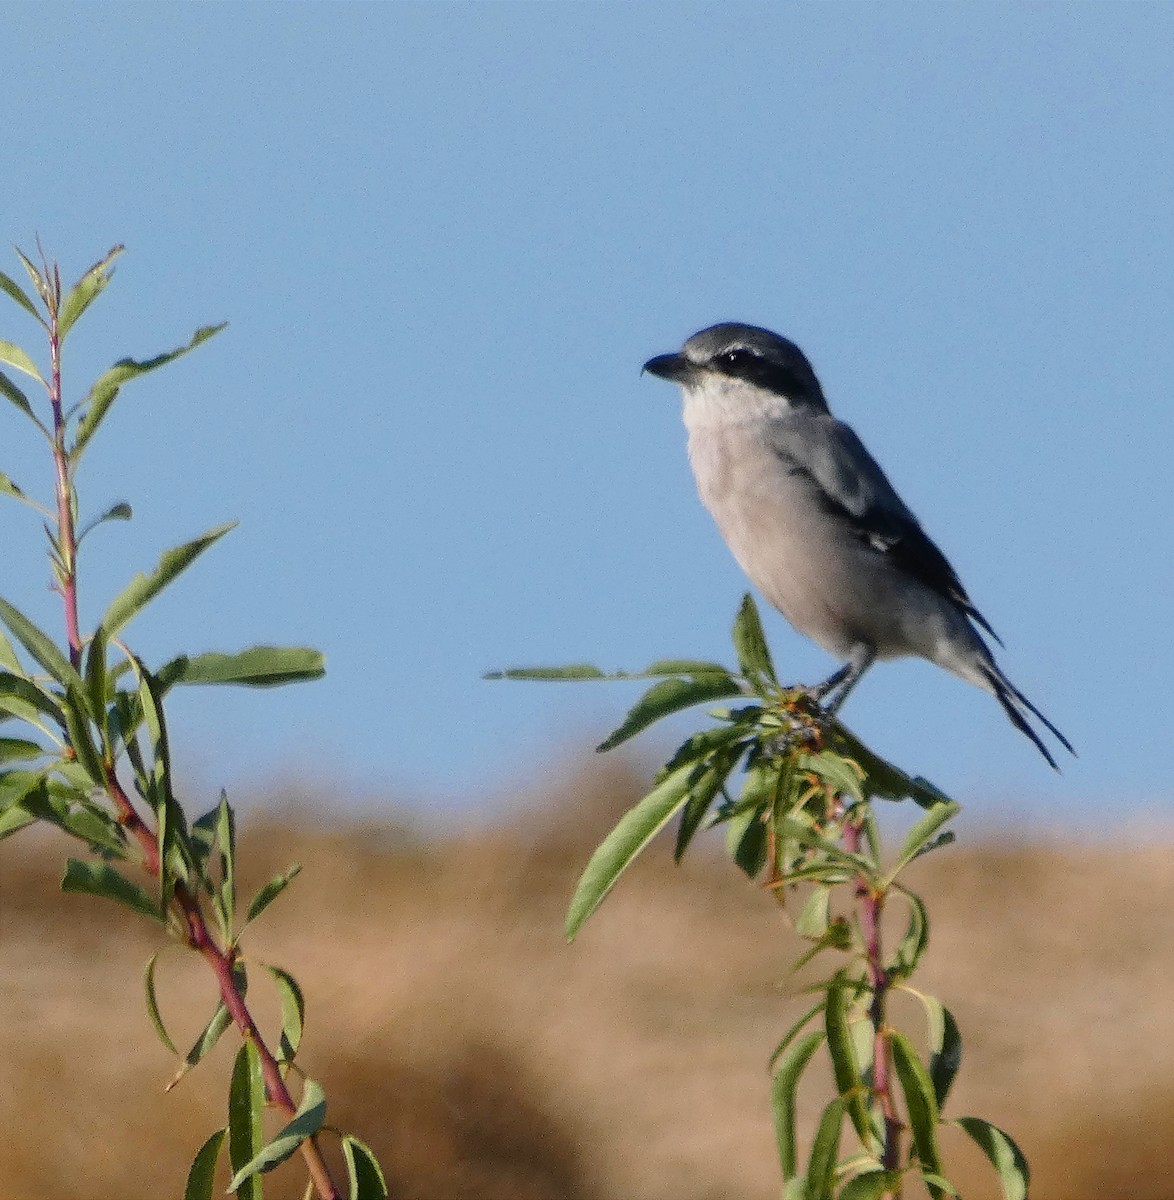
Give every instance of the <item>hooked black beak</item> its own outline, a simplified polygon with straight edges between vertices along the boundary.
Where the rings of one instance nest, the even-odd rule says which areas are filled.
[[[681,354],[674,353],[656,356],[647,361],[643,366],[642,371],[647,372],[668,380],[680,383],[692,375],[695,369],[693,364]]]

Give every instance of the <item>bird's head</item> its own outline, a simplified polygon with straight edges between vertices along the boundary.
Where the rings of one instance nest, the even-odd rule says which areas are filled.
[[[738,323],[721,323],[702,330],[689,338],[678,353],[660,355],[645,362],[643,370],[679,384],[687,400],[718,402],[728,415],[734,415],[740,405],[772,415],[804,407],[826,412],[827,406],[821,386],[806,356],[793,342],[766,329]]]

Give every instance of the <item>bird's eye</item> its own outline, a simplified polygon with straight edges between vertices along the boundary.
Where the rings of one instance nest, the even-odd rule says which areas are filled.
[[[724,366],[736,368],[752,361],[756,356],[748,349],[741,347],[736,347],[728,350],[719,355],[719,360]]]

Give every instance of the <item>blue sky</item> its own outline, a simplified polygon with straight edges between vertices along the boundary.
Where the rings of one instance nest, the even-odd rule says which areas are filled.
[[[83,564],[87,614],[164,549],[232,516],[242,524],[132,628],[147,657],[273,641],[318,645],[330,658],[326,681],[276,692],[189,691],[172,711],[175,738],[197,788],[252,788],[280,774],[336,781],[339,793],[465,806],[501,797],[601,738],[635,696],[627,686],[489,684],[479,675],[494,666],[582,661],[632,669],[665,654],[728,658],[728,629],[745,584],[693,492],[675,389],[638,373],[641,362],[717,319],[747,320],[783,331],[807,349],[836,411],[861,433],[1007,643],[1002,665],[1082,752],[1055,778],[989,697],[921,662],[881,665],[865,679],[843,715],[877,749],[968,802],[1039,824],[1168,810],[1174,556],[1170,469],[1174,368],[1174,9],[1160,5],[389,4],[358,5],[4,5],[5,128],[0,243],[43,243],[72,279],[116,241],[129,246],[112,287],[72,335],[66,378],[75,396],[113,359],[171,348],[200,324],[229,319],[230,329],[188,359],[126,388],[80,479],[83,507],[130,500],[136,520],[98,532]],[[35,526],[12,504],[0,510],[6,552],[0,591],[50,624],[55,618]],[[835,665],[770,614],[767,629],[785,675],[814,682]],[[4,426],[2,467],[34,492],[44,467],[14,413]],[[5,305],[0,335],[36,347],[30,322]],[[671,733],[646,741],[648,757],[669,748]]]

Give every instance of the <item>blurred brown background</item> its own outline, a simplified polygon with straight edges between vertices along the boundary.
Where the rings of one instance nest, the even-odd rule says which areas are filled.
[[[648,780],[622,770],[570,772],[545,797],[495,824],[428,841],[393,823],[326,832],[296,818],[247,821],[240,855],[252,884],[298,860],[306,870],[245,941],[253,959],[281,964],[299,979],[308,1000],[307,1030],[299,1063],[327,1087],[331,1121],[362,1136],[378,1152],[399,1200],[762,1200],[779,1195],[766,1060],[802,1004],[787,970],[798,944],[772,899],[705,846],[679,869],[664,842],[652,845],[569,948],[561,935],[566,901],[594,843]],[[1156,834],[1110,844],[971,840],[962,814],[962,841],[914,865],[933,920],[931,948],[919,982],[955,1011],[966,1053],[948,1112],[986,1116],[1016,1135],[1034,1168],[1034,1200],[1141,1200],[1174,1197],[1174,890],[1170,838]],[[170,1095],[163,1091],[174,1065],[150,1029],[142,1001],[142,965],[158,944],[154,928],[105,902],[58,893],[64,841],[26,833],[0,845],[0,1199],[92,1200],[179,1197],[193,1151],[222,1123],[233,1034]],[[161,957],[159,1000],[177,1042],[190,1040],[214,1006],[208,972],[176,948]],[[999,1194],[987,1165],[959,1136],[946,1138],[948,1172],[969,1199]],[[300,1196],[299,1168],[279,1170],[267,1195]],[[271,1028],[276,1010],[261,971],[250,995]],[[919,1032],[919,1010],[896,1007],[893,1018]]]

